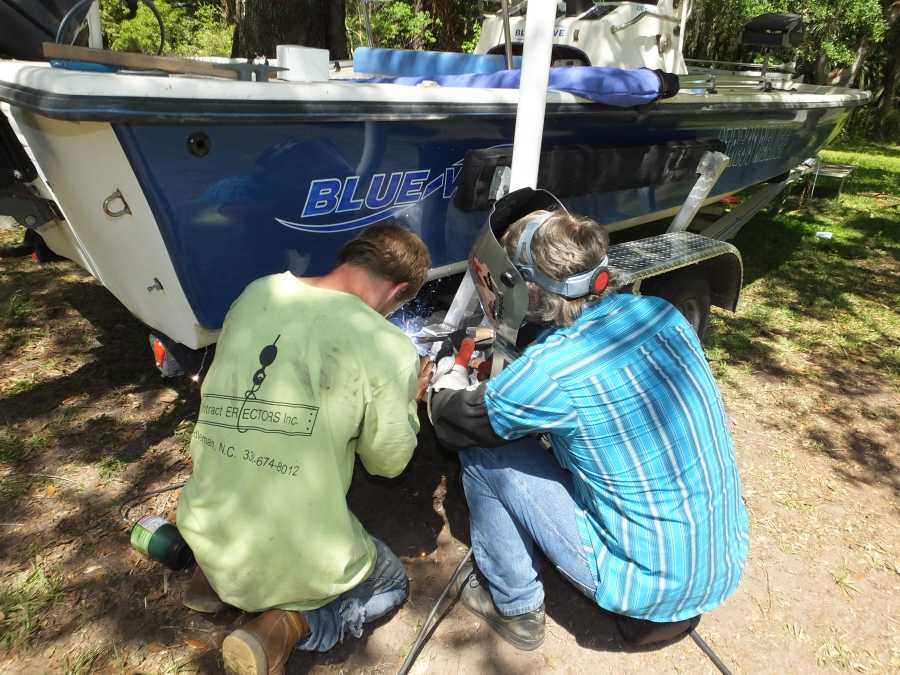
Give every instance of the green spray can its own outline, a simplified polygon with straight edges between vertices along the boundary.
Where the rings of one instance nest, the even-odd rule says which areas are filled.
[[[176,527],[160,516],[156,515],[145,515],[136,522],[131,530],[130,541],[133,548],[149,559],[159,562],[174,571],[184,569],[194,562],[193,553],[178,531]]]

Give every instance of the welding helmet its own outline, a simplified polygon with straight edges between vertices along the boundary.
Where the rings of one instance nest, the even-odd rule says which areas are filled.
[[[526,317],[529,304],[528,282],[532,282],[544,289],[571,299],[604,291],[608,281],[607,261],[606,257],[593,269],[575,274],[563,280],[552,279],[537,267],[532,257],[531,242],[534,234],[547,219],[565,208],[553,194],[545,190],[523,188],[510,193],[496,202],[469,256],[469,270],[486,317],[496,331],[497,342],[501,349],[515,345],[518,332]],[[500,240],[510,225],[536,211],[547,211],[528,222],[522,232],[512,260]]]

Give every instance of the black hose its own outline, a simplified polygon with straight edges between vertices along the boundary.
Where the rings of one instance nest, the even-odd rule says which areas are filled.
[[[693,640],[722,674],[723,675],[732,675],[731,672],[718,656],[699,634],[696,630],[691,630],[689,634]]]
[[[441,605],[463,569],[472,556],[472,551],[470,548],[466,554],[457,566],[455,570],[419,631],[413,644],[397,675],[407,675],[421,650],[442,617],[435,617]]]
[[[157,495],[181,488],[185,485],[186,480],[166,487],[161,489],[155,490],[137,495],[122,502],[119,507],[119,513],[123,520],[130,525],[134,524],[129,519],[127,514],[134,506],[141,502],[145,501],[151,497]]]
[[[57,30],[55,42],[61,45],[69,23],[75,15],[79,13],[82,9],[87,9],[96,0],[79,0],[64,16]],[[157,51],[157,55],[162,54],[167,36],[164,21],[159,11],[152,0],[141,0],[152,12],[157,20],[160,30],[160,42]]]

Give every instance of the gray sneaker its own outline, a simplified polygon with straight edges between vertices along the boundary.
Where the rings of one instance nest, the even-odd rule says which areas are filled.
[[[529,651],[535,650],[543,643],[545,636],[545,613],[543,605],[538,609],[518,615],[508,617],[501,614],[496,607],[488,589],[474,568],[470,568],[467,576],[464,571],[460,576],[461,582],[458,586],[462,603],[468,610],[485,620],[492,629],[502,638],[520,650]]]

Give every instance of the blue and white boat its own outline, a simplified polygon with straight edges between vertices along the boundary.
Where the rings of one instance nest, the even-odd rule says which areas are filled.
[[[357,48],[352,63],[334,64],[313,50],[284,50],[279,63],[287,68],[272,79],[236,81],[232,64],[196,63],[219,68],[222,77],[115,68],[100,73],[96,63],[0,61],[0,100],[8,121],[6,143],[17,139],[28,152],[17,173],[29,190],[17,189],[43,217],[31,223],[53,250],[81,264],[152,330],[194,350],[213,342],[229,304],[255,278],[289,269],[299,274],[318,274],[330,268],[339,247],[365,225],[395,218],[419,233],[431,248],[434,278],[459,272],[485,218],[494,182],[508,165],[519,97],[516,43],[524,33],[524,18],[514,7],[509,16],[510,52],[507,56],[502,16],[488,16],[476,54]],[[675,214],[693,185],[698,152],[715,146],[732,159],[708,198],[709,202],[785,173],[816,152],[839,132],[851,108],[867,102],[867,92],[802,84],[783,78],[688,74],[680,49],[688,3],[571,2],[557,15],[545,117],[539,185],[561,194],[568,207],[618,230]]]

